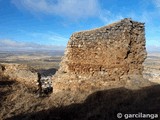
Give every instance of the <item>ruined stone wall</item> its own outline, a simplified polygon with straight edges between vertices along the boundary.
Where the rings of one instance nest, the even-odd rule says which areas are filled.
[[[131,79],[135,79],[139,81],[142,77],[143,67],[142,63],[143,63],[146,57],[145,36],[144,23],[135,22],[130,19],[124,19],[120,21],[100,28],[87,31],[83,31],[72,34],[69,41],[66,49],[65,54],[60,64],[60,68],[54,77],[53,87],[55,92],[63,90],[73,89],[75,90],[85,88],[82,90],[91,89],[97,89],[108,86],[113,86],[114,82],[117,85],[122,84],[117,82],[123,81],[123,85],[126,84],[127,80]]]
[[[137,22],[133,21],[130,19],[124,19],[116,23],[111,24],[107,26],[92,30],[79,32],[75,33],[71,36],[66,49],[65,54],[61,63],[60,70],[58,71],[65,73],[71,73],[84,76],[104,76],[108,78],[109,79],[120,79],[121,76],[126,75],[133,74],[137,74],[141,75],[143,70],[143,68],[142,64],[146,57],[145,41],[144,24],[142,23]]]

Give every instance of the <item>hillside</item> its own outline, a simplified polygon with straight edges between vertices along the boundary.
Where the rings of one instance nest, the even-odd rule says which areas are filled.
[[[73,120],[71,119],[80,120],[100,120],[113,119],[111,120],[117,119],[116,114],[119,113],[137,113],[141,112],[145,114],[149,113],[156,114],[160,114],[160,107],[159,103],[160,97],[160,85],[155,85],[148,87],[143,88],[139,90],[130,90],[122,87],[118,88],[114,88],[108,89],[101,91],[97,91],[89,95],[80,91],[76,93],[71,93],[67,91],[63,93],[54,95],[50,97],[37,98],[35,94],[22,84],[14,81],[15,80],[8,80],[8,78],[0,77],[0,87],[1,105],[0,114],[2,119],[7,120],[18,120],[22,119],[27,120],[47,120],[45,119],[52,120]]]
[[[43,120],[47,119],[54,120],[73,120],[71,119],[80,120],[101,120],[110,119],[112,120],[117,119],[117,113],[121,112],[122,113],[137,113],[141,112],[144,113],[148,113],[159,114],[160,112],[159,100],[160,100],[160,84],[152,84],[152,86],[145,87],[140,89],[138,89],[132,84],[125,87],[118,85],[120,84],[115,84],[115,86],[108,85],[108,87],[101,90],[91,89],[94,91],[87,92],[80,90],[76,92],[70,92],[70,89],[63,92],[55,94],[50,94],[45,97],[38,97],[35,91],[27,86],[22,82],[4,77],[0,74],[0,118],[3,120],[22,120],[20,119],[29,120]],[[154,77],[155,70],[159,71],[158,70],[159,60],[158,54],[148,54],[149,57],[146,60],[144,64],[146,68],[144,72],[144,77],[147,77],[145,73],[149,72],[152,76],[150,77],[150,81],[159,77]],[[57,69],[56,67],[48,66],[51,64],[50,60],[48,65],[42,72],[53,72],[48,69]],[[38,66],[39,68],[43,68],[43,63],[41,59],[37,59],[42,62],[42,66]],[[55,64],[59,64],[58,60]],[[134,87],[136,88],[133,90]]]

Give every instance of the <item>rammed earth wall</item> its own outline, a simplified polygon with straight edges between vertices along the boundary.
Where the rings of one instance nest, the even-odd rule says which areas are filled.
[[[142,64],[144,61],[146,57],[145,38],[144,27],[144,23],[135,22],[130,19],[124,19],[119,22],[108,25],[100,28],[87,31],[84,31],[75,33],[71,36],[66,49],[65,54],[61,63],[60,70],[62,72],[66,73],[70,73],[87,76],[89,75],[96,76],[104,76],[110,79],[119,79],[122,75],[137,74],[142,74],[143,68]]]
[[[142,75],[143,69],[143,63],[147,55],[145,45],[145,34],[144,23],[136,22],[126,18],[118,22],[99,28],[91,30],[78,32],[72,34],[69,41],[66,49],[65,54],[60,65],[60,68],[56,76],[66,75],[66,76],[70,77],[75,75],[78,78],[83,78],[81,77],[88,78],[103,78],[109,81],[118,81],[125,76],[134,75]],[[62,81],[66,78],[62,79],[54,79],[55,85],[58,84],[57,81]]]

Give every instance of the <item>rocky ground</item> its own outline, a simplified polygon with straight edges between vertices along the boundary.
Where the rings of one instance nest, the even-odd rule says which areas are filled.
[[[130,90],[123,87],[112,88],[108,88],[104,90],[96,91],[92,93],[88,93],[81,91],[77,91],[76,93],[72,93],[69,91],[64,91],[63,93],[53,94],[51,96],[41,97],[37,97],[35,93],[29,89],[23,84],[10,79],[1,77],[0,80],[0,98],[1,96],[0,103],[1,101],[0,108],[0,116],[2,120],[60,120],[113,120],[117,120],[117,113],[122,113],[124,114],[129,113],[133,113],[137,114],[141,112],[145,114],[149,113],[156,114],[160,114],[160,107],[159,103],[160,97],[160,85],[154,85],[137,90]]]
[[[120,85],[117,83],[111,82],[114,84],[108,84],[107,87],[100,89],[102,90],[96,90],[93,86],[93,90],[88,92],[80,89],[75,92],[71,92],[71,90],[65,90],[65,91],[47,95],[48,96],[42,97],[38,97],[36,91],[30,88],[22,81],[18,81],[14,79],[0,75],[0,119],[5,120],[66,120],[111,120],[117,119],[117,113],[137,113],[141,112],[145,114],[149,113],[156,114],[160,114],[160,106],[159,102],[160,98],[160,87],[159,83],[160,73],[160,54],[149,54],[144,64],[145,66],[144,77],[156,83],[150,86],[139,89],[130,89],[136,87],[140,84],[136,81],[133,83],[128,82],[127,86]],[[37,61],[41,61],[37,64],[32,64],[32,59],[28,65],[38,70],[45,75],[54,74],[58,67],[53,65],[58,65],[60,59],[53,57],[46,65],[46,59],[37,59]],[[40,62],[41,62],[42,66],[38,66]],[[43,66],[43,62],[45,63],[45,67]],[[81,86],[84,88],[85,90],[85,86]],[[57,60],[55,63],[55,59]],[[140,82],[145,83],[146,82]]]

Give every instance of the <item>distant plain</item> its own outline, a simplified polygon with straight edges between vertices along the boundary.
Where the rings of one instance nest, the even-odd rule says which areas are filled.
[[[158,84],[138,90],[130,90],[125,88],[107,89],[103,91],[98,91],[88,95],[88,93],[80,91],[74,93],[67,91],[57,94],[53,94],[50,96],[42,98],[37,98],[35,94],[30,91],[25,85],[18,82],[14,80],[11,80],[6,77],[0,76],[0,118],[4,120],[17,120],[21,119],[30,120],[32,119],[37,120],[47,119],[50,120],[54,119],[57,120],[70,120],[74,119],[79,120],[93,119],[97,120],[112,119],[112,120],[117,119],[116,115],[118,112],[127,113],[129,109],[131,113],[143,112],[144,113],[160,113],[159,109],[160,91],[160,85]],[[55,51],[57,52],[42,51],[44,52],[0,52],[0,63],[11,63],[26,64],[31,67],[41,72],[46,71],[50,74],[55,73],[55,69],[57,71],[59,67],[59,64],[63,55],[63,52]],[[148,56],[144,63],[144,70],[143,74],[144,78],[148,79],[153,82],[160,83],[160,53],[148,53]]]
[[[64,51],[46,51],[28,52],[24,51],[20,52],[14,52],[2,51],[4,52],[0,52],[0,63],[11,63],[26,64],[31,67],[37,70],[37,71],[53,69],[53,68],[57,70],[58,70],[59,66],[59,64],[64,53]],[[149,52],[147,55],[147,57],[144,63],[143,62],[144,68],[144,73],[143,71],[144,78],[148,79],[153,82],[160,83],[160,53],[156,52]]]

